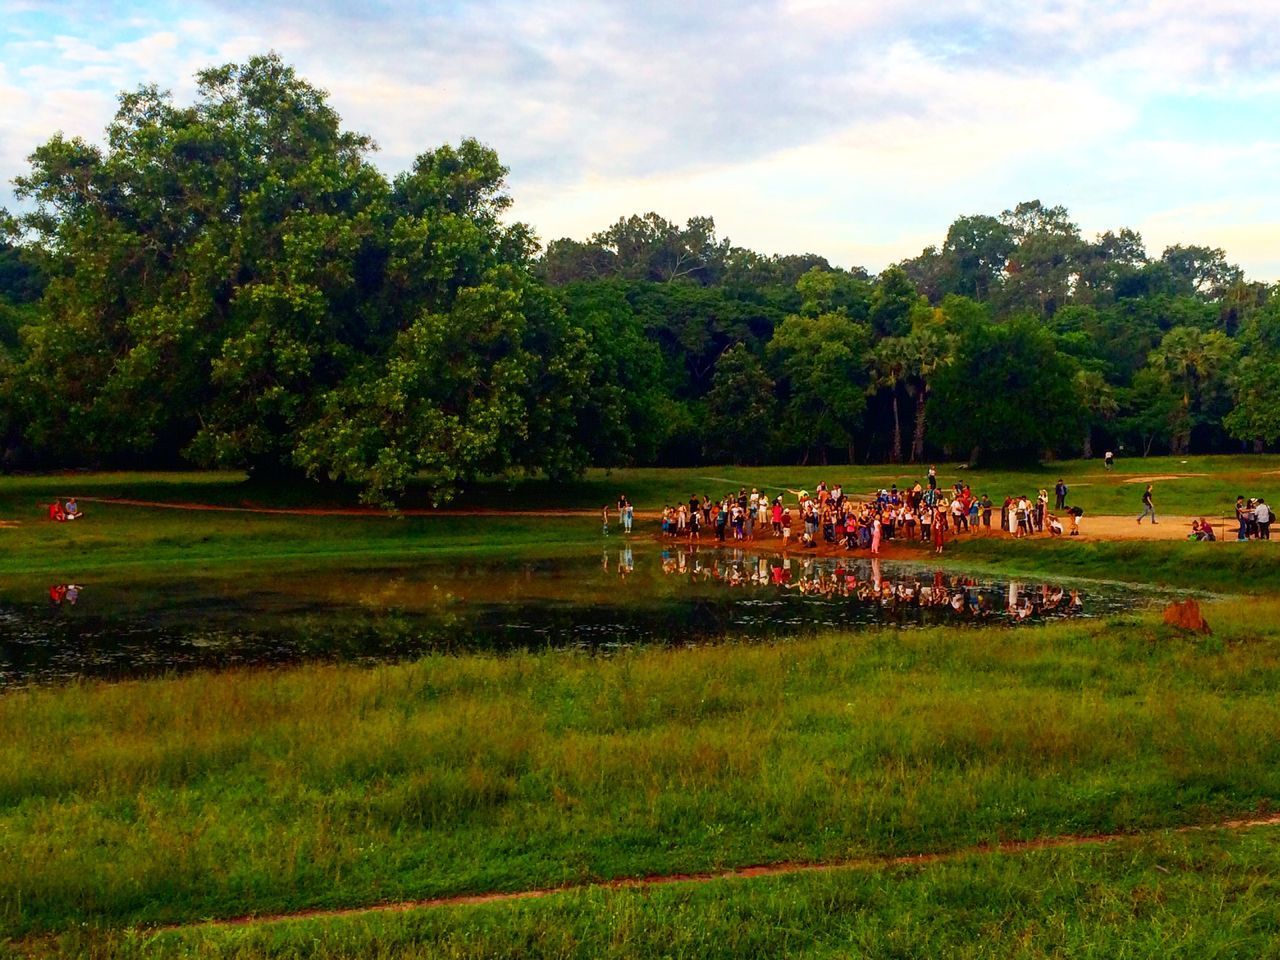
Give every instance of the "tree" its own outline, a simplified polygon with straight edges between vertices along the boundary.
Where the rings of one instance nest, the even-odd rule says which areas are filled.
[[[975,215],[957,218],[950,226],[943,247],[944,256],[950,261],[951,271],[954,278],[951,292],[971,297],[976,300],[985,301],[1000,282],[1009,258],[1016,246],[1015,232],[1011,225],[991,216]]]
[[[141,455],[156,463],[184,455],[204,464],[296,471],[359,483],[367,500],[387,504],[420,469],[441,498],[480,470],[541,470],[560,475],[586,462],[574,421],[587,377],[587,338],[527,273],[535,245],[527,226],[506,223],[505,169],[493,151],[472,139],[424,153],[391,184],[367,159],[373,142],[344,128],[323,94],[273,55],[200,72],[195,103],[181,108],[154,86],[123,95],[103,148],[59,135],[36,150],[18,192],[35,206],[21,221],[43,244],[52,278],[41,305],[46,321],[27,332],[28,353],[16,375],[29,440],[56,457],[107,461]]]
[[[1120,407],[1114,390],[1100,371],[1081,369],[1077,371],[1076,382],[1080,405],[1087,415],[1086,423],[1081,451],[1082,458],[1088,459],[1093,456],[1092,440],[1094,427],[1100,423],[1112,421],[1119,411]]]
[[[1187,453],[1190,449],[1192,432],[1195,427],[1212,419],[1206,412],[1209,398],[1225,384],[1235,352],[1235,344],[1221,331],[1203,331],[1181,325],[1169,331],[1150,355],[1149,365],[1181,398],[1169,428],[1173,454]]]
[[[1021,203],[1002,214],[1001,219],[1016,241],[1016,249],[1011,253],[1005,266],[1006,277],[1001,298],[1006,313],[1031,312],[1047,318],[1068,302],[1079,268],[1078,262],[1083,246],[1077,226],[1071,221],[1065,207],[1046,207],[1038,200]]]
[[[1234,405],[1223,421],[1232,437],[1269,444],[1280,438],[1280,294],[1273,294],[1269,303],[1253,319],[1241,335],[1241,345],[1243,353],[1230,380],[1230,384]]]
[[[1238,266],[1229,263],[1222,249],[1196,245],[1174,245],[1165,249],[1161,256],[1161,261],[1167,268],[1175,283],[1178,293],[1198,296],[1215,301],[1221,299],[1229,288],[1242,279],[1242,272]]]
[[[971,324],[959,335],[954,361],[938,371],[929,407],[938,437],[950,446],[971,451],[970,459],[975,462],[983,458],[1035,460],[1044,452],[1080,435],[1084,420],[1078,394],[1075,363],[1057,351],[1052,335],[1031,318],[1022,317],[1000,324],[985,322]]]
[[[576,430],[591,464],[605,467],[653,462],[668,439],[674,399],[668,391],[661,351],[656,343],[646,336],[643,324],[627,300],[623,289],[615,284],[577,282],[564,288],[560,294],[571,323],[585,334],[587,354],[585,366],[588,376],[585,399],[577,414]]]
[[[773,422],[774,410],[773,381],[767,376],[759,359],[740,342],[724,351],[716,363],[712,386],[707,396],[707,415],[705,427],[705,452],[708,457],[737,464],[758,462],[762,459]]]
[[[451,498],[460,487],[480,475],[538,471],[557,479],[570,476],[586,466],[585,450],[564,440],[572,435],[586,389],[586,342],[546,289],[508,268],[494,272],[487,282],[461,291],[446,313],[426,310],[396,337],[385,363],[369,363],[320,398],[321,414],[301,430],[295,456],[309,474],[359,484],[366,501],[390,506],[413,478],[423,473],[436,503]]]
[[[890,462],[899,463],[903,461],[903,443],[899,403],[899,393],[903,384],[914,369],[912,353],[905,338],[886,338],[879,342],[871,353],[872,374],[871,391],[886,391],[890,394],[892,417],[892,437],[890,453]]]
[[[867,352],[870,342],[870,330],[842,313],[830,312],[814,317],[790,316],[777,328],[767,348],[767,354],[777,373],[780,391],[785,398],[784,428],[790,438],[798,438],[806,463],[814,446],[821,451],[825,461],[828,447],[845,447],[852,461],[854,438],[866,406]]]
[[[912,310],[921,302],[921,298],[902,267],[891,266],[881,274],[871,298],[869,317],[874,332],[879,336],[898,336],[906,332]]]

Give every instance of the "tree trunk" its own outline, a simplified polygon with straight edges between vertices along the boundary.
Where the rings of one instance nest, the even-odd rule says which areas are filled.
[[[922,462],[924,458],[924,443],[926,423],[926,408],[928,396],[927,386],[919,391],[916,411],[914,435],[912,445],[911,462],[915,463]]]
[[[892,394],[893,436],[891,456],[891,463],[902,463],[902,435],[899,411],[899,401],[897,388],[895,387]]]
[[[1089,459],[1093,456],[1092,443],[1092,428],[1086,428],[1082,445],[1082,455],[1083,459]]]

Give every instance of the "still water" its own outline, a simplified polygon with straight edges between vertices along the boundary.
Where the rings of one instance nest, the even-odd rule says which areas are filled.
[[[0,579],[0,687],[91,678],[116,679],[198,668],[279,664],[308,660],[371,662],[408,659],[433,651],[504,650],[570,646],[605,651],[638,644],[684,645],[713,642],[779,640],[833,628],[855,629],[880,624],[903,628],[940,624],[1004,623],[1024,628],[1058,618],[1109,615],[1145,606],[1156,594],[1141,588],[1003,580],[901,562],[802,557],[644,545],[611,545],[601,553],[539,560],[401,564],[370,568],[140,580],[102,577],[65,585],[13,578]]]

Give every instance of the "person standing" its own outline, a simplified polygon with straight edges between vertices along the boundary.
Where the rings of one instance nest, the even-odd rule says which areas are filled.
[[[872,557],[879,557],[882,532],[882,525],[878,515],[872,520],[871,531],[871,540],[870,551]]]
[[[932,530],[932,539],[935,554],[940,555],[943,553],[943,548],[945,540],[944,517],[941,510],[937,510],[935,514]]]
[[[1248,536],[1248,525],[1246,513],[1246,502],[1244,496],[1238,496],[1235,505],[1235,512],[1238,524],[1238,528],[1237,541],[1245,541]]]
[[[632,504],[627,500],[622,510],[622,517],[624,533],[629,536],[632,532],[634,517],[634,509]],[[696,518],[696,510],[694,515]]]
[[[606,503],[602,509],[602,535],[606,537],[609,535],[609,507]]]
[[[1153,504],[1153,484],[1147,484],[1146,489],[1142,496],[1143,512],[1136,520],[1140,524],[1146,516],[1150,515],[1152,525],[1156,525],[1157,522]]]
[[[928,472],[928,483],[930,490],[936,490],[937,484],[937,473],[935,465],[930,465]]]
[[[1272,521],[1272,517],[1270,509],[1263,498],[1258,498],[1255,508],[1255,521],[1257,525],[1259,533],[1259,538],[1263,540],[1270,540],[1269,529]]]
[[[1060,511],[1065,509],[1066,503],[1065,503],[1068,492],[1068,488],[1065,484],[1062,478],[1059,478],[1055,487],[1055,494],[1056,500],[1055,509]]]
[[[1114,455],[1112,451],[1109,450],[1104,453],[1104,465],[1107,470],[1113,469],[1114,465]]]
[[[984,493],[981,498],[980,503],[982,514],[982,523],[985,530],[990,530],[993,503],[988,494]]]

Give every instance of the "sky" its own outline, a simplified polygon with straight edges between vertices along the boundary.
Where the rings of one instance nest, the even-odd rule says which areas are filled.
[[[514,217],[532,225],[543,240],[586,237],[629,214],[655,211],[673,221],[712,215],[721,236],[762,253],[818,253],[837,265],[880,269],[940,242],[959,215],[1000,212],[1030,198],[1066,206],[1086,235],[1127,226],[1140,231],[1152,256],[1174,242],[1222,247],[1254,280],[1280,282],[1280,3],[1254,0],[986,0],[853,0],[647,0],[419,0],[107,2],[0,0],[0,206],[18,207],[10,186],[32,149],[58,131],[100,141],[120,91],[153,82],[189,103],[198,69],[273,50],[328,93],[347,127],[377,140],[376,163],[393,176],[424,151],[471,135],[492,146],[508,167]]]

